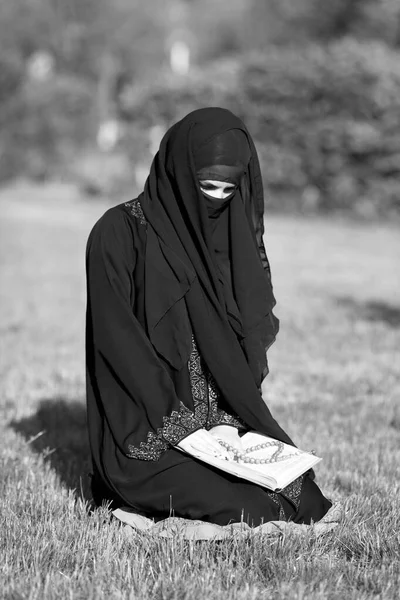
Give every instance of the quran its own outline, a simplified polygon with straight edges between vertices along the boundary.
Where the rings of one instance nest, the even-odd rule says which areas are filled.
[[[256,432],[247,432],[241,439],[243,450],[240,455],[229,452],[231,459],[220,458],[195,450],[189,450],[189,454],[198,459],[219,469],[267,488],[273,491],[280,491],[322,460],[322,459],[309,452],[304,451]],[[217,439],[226,450],[230,448],[221,437]]]

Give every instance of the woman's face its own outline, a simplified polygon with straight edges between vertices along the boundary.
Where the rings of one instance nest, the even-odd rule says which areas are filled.
[[[224,199],[228,197],[235,189],[235,185],[232,183],[214,180],[204,179],[199,181],[201,191],[217,199]]]

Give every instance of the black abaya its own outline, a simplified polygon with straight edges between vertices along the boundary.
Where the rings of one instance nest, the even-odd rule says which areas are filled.
[[[140,203],[136,201],[110,209],[96,224],[89,238],[87,252],[87,271],[88,293],[86,349],[87,353],[87,389],[88,421],[94,473],[93,484],[94,499],[99,504],[110,499],[115,507],[120,506],[157,519],[173,515],[223,524],[242,519],[254,525],[271,520],[292,518],[296,522],[308,522],[322,518],[331,505],[308,476],[301,478],[281,494],[271,493],[264,489],[211,468],[173,448],[180,439],[202,427],[209,429],[215,425],[226,424],[247,429],[243,421],[224,403],[204,362],[193,342],[188,361],[179,369],[174,368],[153,347],[146,333],[145,294],[144,278],[148,228]]]

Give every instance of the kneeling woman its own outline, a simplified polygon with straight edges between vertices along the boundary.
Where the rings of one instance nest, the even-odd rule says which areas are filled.
[[[261,175],[255,146],[244,124],[230,112],[217,107],[192,112],[166,132],[154,160],[143,192],[136,200],[110,208],[94,226],[87,245],[87,319],[86,334],[88,423],[93,465],[93,497],[97,504],[110,500],[114,508],[121,507],[158,520],[172,515],[224,525],[242,519],[255,526],[270,520],[292,520],[300,524],[321,519],[331,506],[314,482],[310,471],[278,494],[213,468],[180,451],[190,448],[221,456],[227,452],[216,439],[221,435],[239,449],[241,432],[253,430],[289,444],[294,444],[274,419],[261,397],[261,383],[267,372],[266,351],[277,335],[278,323],[272,312],[274,304],[269,266],[262,239],[264,203]]]

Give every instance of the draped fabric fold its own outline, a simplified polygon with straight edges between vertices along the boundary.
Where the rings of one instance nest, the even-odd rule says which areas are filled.
[[[266,350],[274,340],[278,330],[278,321],[271,312],[275,304],[268,262],[262,239],[264,206],[262,182],[257,153],[245,125],[227,109],[211,108],[192,112],[170,129],[164,137],[154,159],[144,192],[140,200],[148,225],[145,274],[146,287],[145,310],[149,337],[157,351],[175,368],[179,368],[188,358],[190,350],[190,328],[194,334],[200,351],[227,406],[252,428],[288,443],[293,443],[273,418],[260,395],[261,382],[267,371]],[[241,320],[235,328],[227,310],[229,305],[216,261],[210,225],[204,200],[197,180],[194,152],[214,136],[232,130],[240,130],[247,138],[251,153],[248,170],[229,204],[229,233],[231,249],[232,289]],[[165,294],[165,278],[169,279],[171,291]],[[168,341],[173,331],[173,343]]]
[[[146,300],[146,323],[150,340],[159,353],[168,361],[171,366],[178,370],[187,362],[191,349],[191,329],[184,299],[196,276],[195,272],[186,267],[165,243],[157,237],[153,229],[149,227],[147,236],[146,253],[145,294]]]

